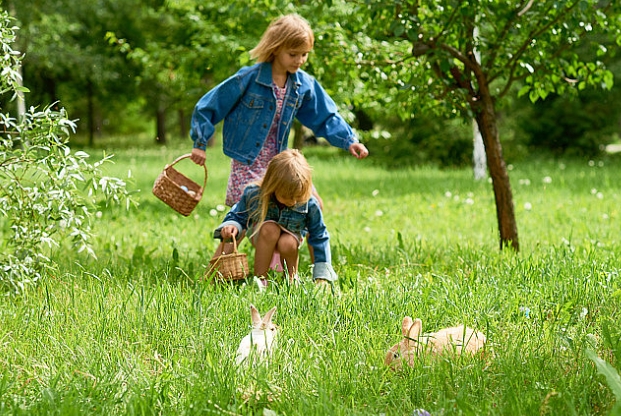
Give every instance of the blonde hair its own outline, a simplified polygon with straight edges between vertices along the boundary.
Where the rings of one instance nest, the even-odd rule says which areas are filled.
[[[312,169],[305,158],[299,150],[295,149],[288,149],[275,156],[269,163],[267,170],[263,178],[259,184],[260,190],[256,198],[258,198],[258,203],[256,211],[252,213],[252,218],[258,226],[264,222],[267,214],[270,201],[275,197],[275,193],[278,192],[280,196],[292,199],[298,203],[307,201],[311,198],[312,192]]]
[[[258,62],[272,62],[276,54],[283,49],[287,49],[295,51],[302,51],[309,52],[314,47],[314,34],[308,22],[303,18],[297,14],[289,14],[272,21],[264,33],[257,46],[250,51],[250,56]]]

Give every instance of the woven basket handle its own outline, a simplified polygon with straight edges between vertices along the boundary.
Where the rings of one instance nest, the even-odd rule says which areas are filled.
[[[191,157],[191,153],[189,153],[180,156],[176,159],[170,164],[165,167],[171,167],[178,163],[180,161],[187,158]],[[204,172],[204,180],[202,189],[205,189],[206,184],[208,175],[206,164],[203,164]]]
[[[238,252],[236,236],[232,238],[233,248],[233,252],[229,254],[237,254]]]

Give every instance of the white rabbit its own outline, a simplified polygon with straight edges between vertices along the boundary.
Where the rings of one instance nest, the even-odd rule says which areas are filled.
[[[480,351],[485,346],[486,338],[484,334],[473,329],[462,325],[454,327],[445,328],[433,333],[421,335],[422,327],[422,321],[419,319],[412,320],[410,316],[403,317],[402,328],[403,340],[399,343],[395,344],[386,354],[385,359],[385,364],[395,370],[401,369],[404,361],[408,366],[413,366],[417,356],[422,353],[430,353],[436,355],[447,353],[455,353],[459,355],[463,352],[474,354]]]
[[[238,348],[235,361],[238,365],[247,360],[250,355],[254,354],[259,360],[264,358],[271,353],[277,332],[277,326],[272,322],[272,318],[276,310],[275,306],[264,315],[263,319],[254,305],[250,305],[252,324],[252,331],[242,339]]]

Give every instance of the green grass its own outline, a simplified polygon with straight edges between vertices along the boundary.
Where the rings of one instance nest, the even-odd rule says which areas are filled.
[[[112,175],[128,178],[140,204],[137,208],[103,207],[95,225],[97,260],[85,258],[66,247],[53,253],[60,266],[37,287],[18,297],[2,297],[0,312],[0,414],[262,414],[266,408],[278,415],[409,415],[419,407],[435,415],[461,414],[536,415],[605,415],[614,407],[615,394],[586,352],[591,349],[618,371],[621,365],[620,207],[620,161],[613,159],[589,162],[539,160],[513,166],[511,171],[521,248],[519,255],[500,251],[491,183],[474,181],[469,170],[440,171],[433,168],[389,170],[344,156],[334,149],[307,149],[305,153],[313,167],[316,186],[324,200],[326,221],[331,233],[334,265],[340,278],[338,296],[317,292],[310,281],[309,257],[305,246],[300,257],[304,282],[299,288],[275,283],[262,295],[250,285],[215,285],[200,279],[216,244],[211,232],[227,213],[223,206],[229,162],[217,148],[208,152],[209,177],[204,198],[188,218],[180,216],[151,195],[151,186],[162,167],[190,148],[177,147],[113,151],[116,163],[108,168]],[[400,323],[404,314],[422,318],[426,332],[462,322],[486,332],[493,355],[484,360],[465,357],[433,361],[424,357],[412,368],[397,374],[383,367],[384,352],[400,339]],[[277,305],[275,321],[280,327],[278,347],[267,369],[239,370],[234,367],[234,350],[250,327],[249,303],[264,311]],[[201,169],[184,160],[177,166],[200,181]],[[254,257],[246,240],[239,249]]]

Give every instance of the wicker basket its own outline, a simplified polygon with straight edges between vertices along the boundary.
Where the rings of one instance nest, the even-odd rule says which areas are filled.
[[[153,187],[153,194],[180,214],[187,216],[191,213],[201,199],[208,177],[207,167],[203,166],[205,172],[203,185],[202,187],[185,176],[174,168],[174,165],[183,159],[189,158],[192,154],[186,154],[181,156],[165,167],[155,181]]]
[[[249,273],[248,261],[245,253],[239,253],[237,247],[237,242],[235,238],[233,238],[233,252],[229,254],[222,254],[216,258],[212,259],[204,276],[210,276],[214,274],[216,280],[222,281],[241,280],[246,278]]]

